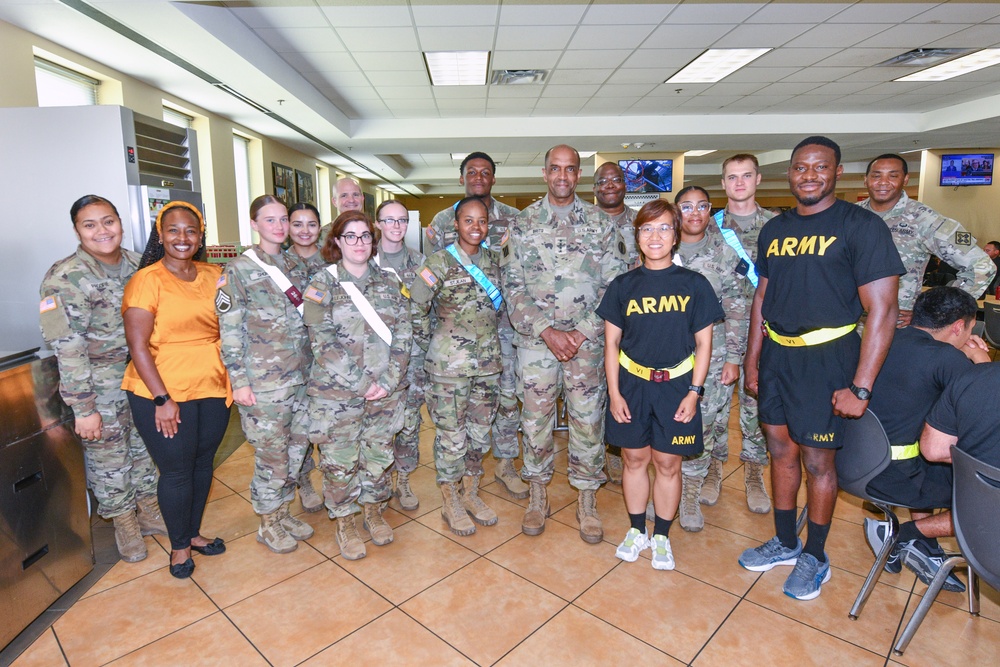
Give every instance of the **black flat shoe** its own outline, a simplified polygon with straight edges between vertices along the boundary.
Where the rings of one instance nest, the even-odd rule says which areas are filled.
[[[216,537],[213,541],[203,546],[198,546],[191,544],[190,549],[199,553],[208,556],[220,555],[226,551],[226,547],[222,538]]]
[[[190,578],[195,568],[195,564],[191,558],[188,558],[185,562],[177,564],[171,564],[169,567],[170,574],[174,577],[179,579]]]

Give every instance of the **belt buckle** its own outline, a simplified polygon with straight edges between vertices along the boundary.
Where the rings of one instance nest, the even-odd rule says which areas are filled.
[[[669,380],[669,372],[664,370],[655,370],[655,369],[651,371],[650,380],[657,383],[663,382]]]

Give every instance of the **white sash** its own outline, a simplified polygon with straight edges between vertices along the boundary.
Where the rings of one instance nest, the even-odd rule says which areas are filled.
[[[269,265],[263,262],[256,253],[253,248],[250,248],[243,253],[247,258],[251,260],[267,273],[269,277],[273,280],[281,291],[286,295],[296,308],[300,315],[303,313],[303,301],[302,296],[298,289],[294,287],[290,281],[280,269],[275,266]]]
[[[354,305],[369,325],[386,344],[391,346],[392,334],[370,303],[353,282],[340,282],[336,264],[330,264],[326,269],[350,297]]]

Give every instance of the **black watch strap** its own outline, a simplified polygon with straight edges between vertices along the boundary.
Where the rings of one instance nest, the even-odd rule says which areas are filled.
[[[689,385],[688,390],[696,393],[699,397],[703,397],[705,392],[704,386],[694,385]]]
[[[849,388],[852,393],[860,400],[866,401],[870,400],[871,396],[871,390],[863,387],[858,387],[852,383]]]
[[[158,407],[164,405],[167,401],[171,400],[169,394],[165,394],[163,395],[154,397],[153,399],[154,405]]]

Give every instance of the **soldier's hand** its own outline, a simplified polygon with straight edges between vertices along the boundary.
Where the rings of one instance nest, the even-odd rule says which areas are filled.
[[[991,362],[988,345],[978,336],[972,334],[961,350],[969,359],[975,363]]]
[[[728,362],[724,364],[721,375],[721,381],[724,386],[730,386],[734,384],[739,377],[740,370],[739,369],[739,365]]]
[[[579,346],[575,341],[573,334],[579,332],[567,332],[548,327],[541,333],[541,337],[555,357],[561,362],[569,361],[576,353]]]
[[[751,365],[744,363],[744,386],[748,392],[756,396],[758,392],[758,387],[759,371],[755,364]]]
[[[864,413],[868,405],[868,401],[863,401],[857,398],[849,388],[843,388],[834,392],[832,399],[833,409],[835,415],[840,417],[849,418],[860,418]]]
[[[100,440],[102,431],[102,419],[99,412],[95,412],[85,417],[75,419],[75,431],[83,440]]]
[[[683,423],[689,423],[696,414],[699,395],[693,392],[689,392],[682,400],[674,416],[675,421]]]
[[[615,396],[609,396],[609,407],[612,416],[617,423],[631,423],[631,417],[629,409],[625,400],[620,393]]]
[[[179,411],[179,407],[176,402],[171,399],[162,406],[155,407],[155,422],[156,430],[161,433],[167,438],[173,438],[176,434],[178,430],[178,425],[181,421]]]
[[[366,392],[364,396],[365,400],[370,401],[378,400],[384,398],[388,395],[388,392],[377,384],[372,384]]]
[[[246,407],[248,407],[256,405],[256,398],[251,388],[248,386],[233,390],[233,401],[239,405]]]
[[[904,310],[900,309],[897,318],[896,328],[904,328],[910,325],[912,318],[913,310]]]

